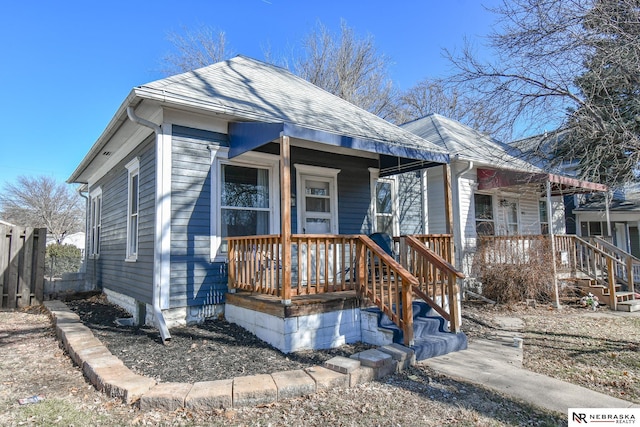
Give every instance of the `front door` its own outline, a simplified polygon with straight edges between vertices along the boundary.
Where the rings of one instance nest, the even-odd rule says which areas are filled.
[[[326,234],[335,233],[335,221],[333,217],[332,200],[335,196],[332,193],[332,178],[328,178],[315,176],[301,175],[302,199],[301,222],[303,234]]]

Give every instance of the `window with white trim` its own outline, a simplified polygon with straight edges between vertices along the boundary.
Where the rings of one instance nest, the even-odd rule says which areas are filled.
[[[544,235],[549,234],[549,222],[547,210],[547,204],[546,200],[540,200],[539,203],[539,216],[541,232]]]
[[[246,153],[233,160],[227,160],[227,149],[220,149],[212,152],[212,233],[211,244],[212,258],[225,256],[227,252],[226,237],[232,237],[273,234],[279,233],[279,221],[280,217],[279,202],[279,157],[273,155],[258,153]]]
[[[90,192],[90,221],[89,252],[89,256],[93,258],[99,256],[100,250],[101,217],[102,203],[102,191],[100,187]]]
[[[127,226],[126,261],[133,261],[137,260],[138,252],[138,239],[139,217],[139,159],[135,158],[125,166],[128,172],[128,193]]]
[[[479,235],[495,235],[495,226],[493,204],[493,195],[481,194],[475,193],[474,198],[476,233]]]

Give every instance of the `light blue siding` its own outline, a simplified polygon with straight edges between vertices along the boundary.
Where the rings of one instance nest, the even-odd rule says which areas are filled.
[[[172,126],[172,172],[171,187],[172,191],[171,216],[171,280],[170,303],[171,307],[197,306],[223,303],[227,287],[227,271],[225,263],[210,263],[211,252],[210,248],[211,196],[211,165],[209,145],[227,145],[227,136],[222,134],[178,126]]]
[[[87,278],[99,287],[106,288],[133,297],[140,302],[152,303],[153,263],[155,204],[155,161],[154,138],[150,137],[134,152],[121,162],[91,188],[102,187],[102,222],[100,252],[99,257],[87,260]],[[140,162],[139,183],[139,200],[138,257],[136,262],[126,262],[128,172],[125,166],[133,157],[139,157]]]

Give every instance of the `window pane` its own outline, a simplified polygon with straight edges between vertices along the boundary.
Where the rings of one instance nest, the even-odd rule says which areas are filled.
[[[130,221],[130,228],[129,251],[129,255],[133,255],[137,254],[137,240],[138,234],[137,230],[138,226],[138,220],[137,216],[132,216]]]
[[[377,220],[376,227],[376,231],[388,234],[388,235],[393,236],[393,216],[379,216],[375,219]]]
[[[492,196],[488,195],[479,194],[475,194],[474,197],[475,207],[475,211],[476,219],[488,219],[492,221],[493,217]]]
[[[269,201],[268,170],[228,165],[222,165],[222,189],[221,202],[223,206],[240,207],[269,208]]]
[[[321,212],[326,213],[330,212],[330,199],[326,198],[322,198],[306,197],[306,212]]]
[[[307,195],[324,196],[330,196],[329,186],[329,182],[318,181],[306,180],[306,187],[305,192]]]
[[[138,181],[139,175],[137,174],[131,177],[131,196],[130,194],[131,200],[131,214],[136,214],[138,211]]]
[[[305,226],[305,233],[310,234],[326,234],[330,232],[330,219],[312,218],[307,218]]]
[[[487,221],[476,221],[476,231],[478,235],[493,235],[495,234],[494,230],[494,226],[493,222]]]
[[[392,213],[392,205],[391,184],[388,182],[376,182],[376,212],[379,214],[385,213],[388,214]]]
[[[223,238],[231,236],[231,237],[255,235],[264,235],[269,233],[269,212],[265,211],[244,210],[226,209],[222,209],[221,215],[222,215],[221,233]]]
[[[549,222],[548,221],[547,210],[547,205],[546,201],[539,201],[539,210],[540,222],[545,223]]]

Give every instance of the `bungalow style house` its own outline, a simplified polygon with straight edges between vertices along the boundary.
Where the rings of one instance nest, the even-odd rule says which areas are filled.
[[[447,150],[451,157],[453,207],[456,265],[469,275],[478,236],[508,236],[549,234],[550,226],[554,234],[565,234],[563,194],[606,190],[604,186],[546,173],[543,169],[527,160],[519,150],[497,141],[461,123],[437,114],[433,114],[400,126],[426,139]],[[443,231],[444,215],[442,210],[443,192],[437,187],[442,180],[442,172],[433,168],[426,171],[429,188],[427,207],[427,232],[436,233]],[[551,195],[547,200],[546,183],[550,184]]]
[[[436,168],[447,176],[449,156],[444,148],[365,111],[280,68],[240,55],[230,60],[133,88],[106,128],[67,181],[83,184],[89,200],[86,277],[105,292],[109,299],[127,309],[140,323],[156,323],[164,342],[169,339],[171,326],[224,314],[229,321],[240,324],[284,352],[310,348],[325,348],[367,339],[361,308],[374,304],[398,328],[405,344],[413,344],[413,299],[425,300],[449,325],[450,332],[460,331],[456,281],[462,275],[449,264],[451,234],[426,236],[422,198],[426,190],[421,170]],[[375,231],[393,235],[396,239],[387,246]],[[447,194],[449,186],[445,179],[441,193]],[[429,274],[419,269],[430,265]]]
[[[556,279],[556,303],[558,303],[557,281],[584,284],[588,291],[599,293],[602,300],[614,309],[634,311],[640,308],[634,292],[634,284],[640,280],[640,260],[620,251],[608,241],[588,239],[598,227],[589,223],[595,212],[585,205],[566,213],[566,198],[600,200],[609,189],[604,185],[580,180],[561,174],[549,173],[531,160],[536,158],[512,146],[501,143],[454,120],[433,114],[400,126],[447,150],[451,158],[452,208],[455,264],[466,276],[465,290],[471,290],[477,282],[474,261],[480,242],[491,248],[489,256],[482,254],[481,263],[510,264],[525,262],[544,248],[554,255],[555,263],[549,263]],[[437,169],[428,169],[424,172],[428,188],[426,207],[426,233],[442,233],[446,216],[442,208],[444,197],[442,189],[443,173]],[[621,221],[616,226],[617,242],[627,238],[626,243],[631,246],[635,223],[623,224],[623,219],[629,218],[628,213],[621,216],[623,209],[632,210],[633,203],[626,203],[624,207],[612,209],[611,217]],[[567,232],[567,218],[573,212],[583,233]]]

